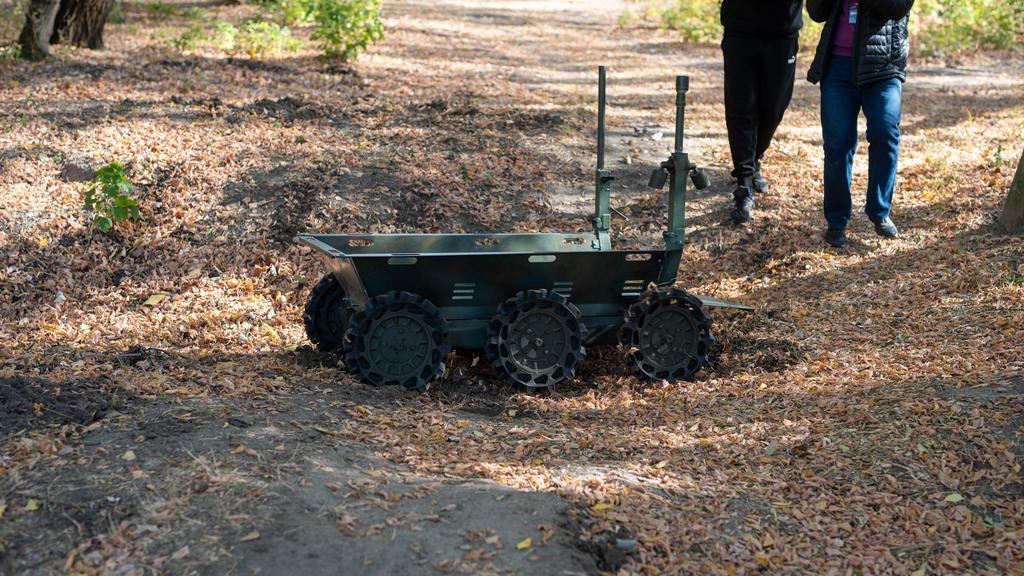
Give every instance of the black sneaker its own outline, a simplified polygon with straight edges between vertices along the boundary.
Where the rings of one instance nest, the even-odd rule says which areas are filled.
[[[875,233],[879,236],[886,238],[893,238],[897,237],[899,233],[897,228],[889,217],[886,217],[880,220],[873,220]]]
[[[847,243],[847,237],[844,229],[834,228],[829,228],[825,235],[825,241],[830,245],[836,248],[843,248]]]
[[[763,176],[759,168],[755,173],[752,180],[753,187],[756,192],[762,194],[768,193],[769,189],[769,185],[767,181]]]
[[[731,219],[737,225],[745,223],[752,219],[752,211],[755,206],[753,189],[748,186],[738,186],[733,194],[734,198],[735,206],[731,213]]]

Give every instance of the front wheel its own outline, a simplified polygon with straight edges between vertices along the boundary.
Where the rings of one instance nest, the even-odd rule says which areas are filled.
[[[665,380],[672,382],[679,380],[693,380],[696,373],[708,366],[708,354],[714,342],[711,330],[712,320],[699,299],[681,290],[673,288],[668,290],[655,290],[647,292],[640,301],[633,304],[626,313],[618,340],[628,351],[628,358],[638,377],[645,380]]]
[[[444,361],[450,351],[447,322],[436,307],[424,297],[407,292],[394,291],[374,297],[366,309],[353,314],[345,344],[345,360],[350,372],[364,382],[373,386],[400,385],[410,390],[426,391],[431,380],[444,373]]]

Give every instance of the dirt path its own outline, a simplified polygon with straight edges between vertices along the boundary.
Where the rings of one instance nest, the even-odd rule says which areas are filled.
[[[950,65],[916,61],[907,88],[903,159],[896,212],[902,239],[883,244],[855,217],[848,251],[829,251],[820,239],[820,141],[816,88],[802,82],[765,167],[774,192],[759,199],[757,219],[744,229],[726,225],[729,183],[718,48],[682,44],[672,31],[614,26],[625,3],[608,1],[387,2],[388,37],[353,69],[320,63],[308,52],[265,61],[231,57],[207,48],[182,53],[169,41],[196,24],[192,17],[127,2],[128,23],[112,26],[108,52],[72,51],[47,64],[3,63],[0,96],[0,571],[4,574],[592,574],[602,569],[644,573],[1019,573],[1023,565],[1020,324],[1024,323],[1024,254],[991,228],[1024,128],[1024,58],[1013,54]],[[674,74],[691,75],[686,147],[715,183],[688,200],[688,243],[679,286],[756,305],[757,315],[717,314],[712,366],[694,383],[642,385],[625,372],[616,349],[593,349],[577,378],[550,396],[524,396],[499,383],[473,353],[452,356],[447,374],[425,395],[370,389],[349,380],[334,357],[304,348],[301,305],[324,264],[290,240],[297,231],[391,232],[588,230],[591,205],[596,69],[609,66],[609,166],[614,170],[617,246],[660,245],[665,193],[646,189],[649,170],[670,152]],[[80,206],[81,188],[65,171],[80,155],[127,162],[144,204],[145,221],[108,236],[89,230]],[[238,22],[254,13],[253,6],[216,6],[209,13]],[[864,184],[864,153],[857,156],[857,186]]]

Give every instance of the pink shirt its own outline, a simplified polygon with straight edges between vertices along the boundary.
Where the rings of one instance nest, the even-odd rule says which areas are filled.
[[[840,11],[833,42],[832,54],[836,56],[851,57],[855,56],[856,28],[856,22],[859,15],[858,0],[841,0],[843,5]]]

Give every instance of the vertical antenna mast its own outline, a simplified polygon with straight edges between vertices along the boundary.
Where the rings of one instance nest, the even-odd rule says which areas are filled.
[[[598,102],[598,131],[597,135],[598,141],[598,148],[597,169],[601,170],[605,168],[605,147],[606,133],[605,120],[606,98],[606,70],[605,66],[599,66],[599,73]]]
[[[610,188],[613,177],[605,167],[605,152],[606,130],[605,120],[606,102],[606,70],[605,66],[599,66],[598,102],[597,165],[595,177],[595,211],[593,221],[594,232],[596,237],[592,243],[592,247],[597,250],[611,250],[610,233],[611,218],[610,197]]]

